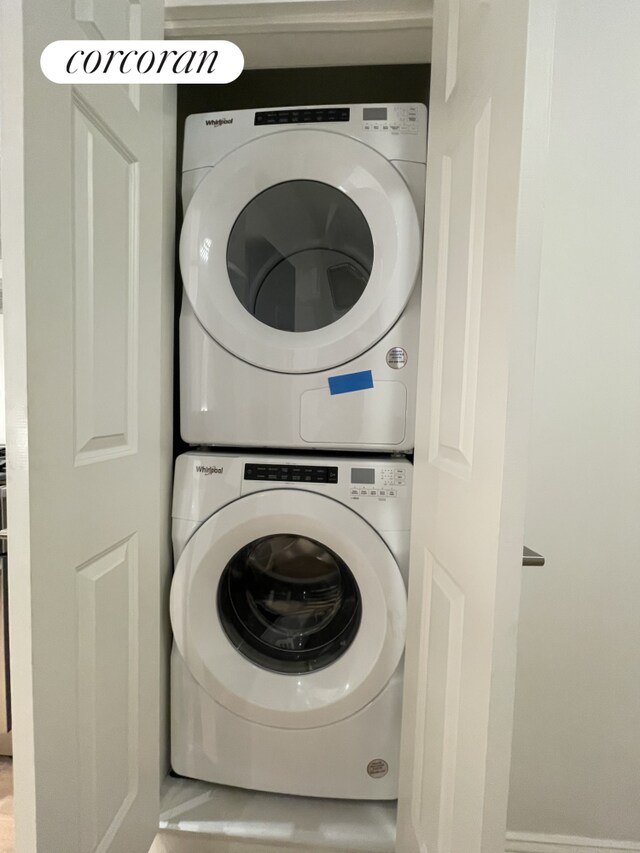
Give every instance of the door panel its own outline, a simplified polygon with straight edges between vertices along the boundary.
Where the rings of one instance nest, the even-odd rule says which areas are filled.
[[[80,25],[86,37],[93,40],[106,39],[116,40],[150,38],[142,35],[142,14],[143,4],[138,0],[119,0],[115,3],[110,0],[75,0],[73,16],[75,21]],[[136,109],[140,110],[140,84],[130,84],[125,87],[130,100]]]
[[[111,2],[111,0],[74,0],[74,19],[82,25],[89,39],[124,39],[137,37],[130,33],[132,18],[139,15],[141,8],[141,4],[135,0],[126,2]]]
[[[161,87],[140,87],[138,107],[125,86],[70,87],[50,84],[39,71],[40,52],[52,40],[128,36],[131,22],[138,19],[145,38],[162,37],[162,4],[156,0],[135,4],[122,0],[69,3],[65,0],[13,0],[3,5],[3,99],[2,201],[7,369],[9,495],[12,559],[10,585],[15,724],[14,728],[17,849],[22,852],[146,853],[157,829],[160,767],[160,653],[161,581],[170,568],[169,536],[171,456],[171,342],[166,333],[171,321],[173,282],[171,260],[162,248],[172,210],[163,205],[164,162],[173,156],[171,145],[164,151],[164,99]]]
[[[138,291],[137,234],[139,223],[140,174],[136,158],[113,132],[101,125],[90,104],[77,92],[73,104],[74,146],[72,151],[74,192],[74,236],[75,252],[74,275],[75,330],[74,371],[76,379],[75,406],[76,465],[135,452],[137,445],[137,387],[136,354],[139,346],[137,316]]]
[[[526,440],[532,383],[542,211],[541,181],[544,165],[554,11],[553,0],[532,4],[495,0],[441,0],[435,7],[420,363],[408,623],[397,851],[401,853],[493,853],[504,848],[525,488]]]

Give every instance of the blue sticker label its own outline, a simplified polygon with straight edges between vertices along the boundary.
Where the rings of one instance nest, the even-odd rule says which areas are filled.
[[[373,379],[371,370],[333,376],[328,378],[330,394],[334,395],[369,389],[374,387]]]

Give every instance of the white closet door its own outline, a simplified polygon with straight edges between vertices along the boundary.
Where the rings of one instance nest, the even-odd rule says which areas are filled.
[[[55,39],[163,38],[162,0],[2,0],[3,121],[2,206],[5,299],[10,527],[10,587],[17,849],[22,853],[147,853],[157,827],[161,737],[159,718],[161,579],[169,564],[168,529],[171,464],[171,264],[166,247],[171,239],[170,210],[163,195],[163,162],[169,162],[173,151],[163,152],[164,88],[114,86],[74,87],[49,83],[39,69],[42,48]]]
[[[524,510],[528,422],[532,387],[542,209],[541,197],[554,26],[553,0],[436,0],[435,7],[420,365],[421,374],[415,462],[413,528],[397,850],[401,853],[496,853],[504,849]]]

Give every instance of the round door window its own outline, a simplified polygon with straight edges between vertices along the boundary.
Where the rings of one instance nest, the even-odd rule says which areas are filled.
[[[223,572],[218,589],[218,611],[222,626],[230,641],[244,657],[260,667],[279,673],[297,674],[315,671],[330,665],[346,651],[356,636],[361,620],[361,597],[353,574],[339,556],[317,541],[293,534],[276,534],[252,541],[233,556]]]
[[[359,207],[343,192],[320,181],[295,180],[277,184],[262,192],[245,206],[231,230],[227,248],[227,268],[232,288],[243,307],[264,324],[283,331],[304,332],[322,328],[336,321],[350,310],[365,290],[372,268],[374,251],[371,231]]]

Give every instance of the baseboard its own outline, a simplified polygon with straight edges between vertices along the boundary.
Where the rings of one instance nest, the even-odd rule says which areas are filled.
[[[508,832],[505,853],[624,853],[640,853],[640,842],[626,841],[619,841],[569,836],[540,834],[534,833]]]

